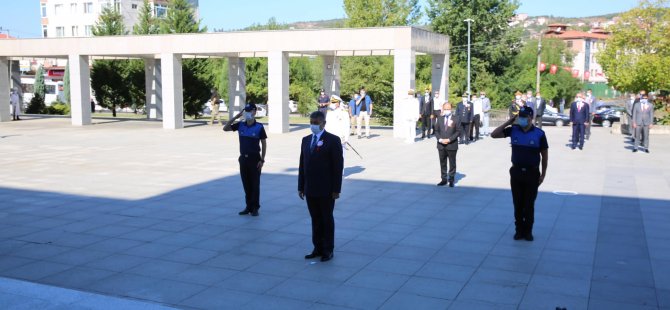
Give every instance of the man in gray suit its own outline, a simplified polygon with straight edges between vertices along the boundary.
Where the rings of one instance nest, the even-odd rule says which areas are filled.
[[[642,139],[645,153],[649,153],[649,130],[653,125],[654,109],[653,104],[649,102],[648,95],[644,94],[641,98],[639,103],[634,105],[633,110],[633,116],[632,118],[635,135],[635,140],[633,152],[637,152]]]

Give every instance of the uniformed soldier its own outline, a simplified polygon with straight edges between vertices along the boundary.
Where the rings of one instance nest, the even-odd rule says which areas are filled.
[[[515,99],[511,102],[509,110],[509,118],[511,119],[517,116],[520,108],[524,106],[525,106],[525,101],[521,92],[518,90],[515,94]]]
[[[511,137],[512,155],[511,160],[513,165],[510,169],[511,187],[513,199],[516,231],[514,236],[514,240],[524,239],[530,241],[534,239],[532,232],[534,220],[534,205],[539,187],[545,179],[548,162],[548,143],[544,131],[534,126],[532,117],[534,114],[532,109],[527,107],[521,107],[517,115],[498,127],[492,132],[491,137],[496,138]]]
[[[245,194],[246,205],[245,209],[239,212],[240,215],[247,215],[258,216],[260,189],[260,181],[261,171],[264,164],[267,146],[266,142],[267,136],[263,125],[255,121],[255,117],[257,109],[254,103],[246,105],[244,109],[233,118],[227,122],[223,128],[224,131],[238,131],[239,135],[240,153],[239,161],[240,167],[240,173]],[[233,124],[236,120],[244,115],[244,120]]]

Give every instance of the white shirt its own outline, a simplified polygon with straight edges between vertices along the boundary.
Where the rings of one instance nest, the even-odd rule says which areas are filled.
[[[437,97],[438,98],[434,98],[433,106],[433,110],[442,110],[442,106],[443,102],[442,103],[441,98]]]
[[[479,98],[475,100],[473,104],[473,115],[482,115],[483,113],[483,109],[482,100],[483,99]]]

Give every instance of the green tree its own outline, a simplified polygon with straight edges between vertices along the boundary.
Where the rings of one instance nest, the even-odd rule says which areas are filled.
[[[92,30],[93,36],[103,36],[126,35],[127,33],[123,21],[123,17],[118,10],[117,10],[112,6],[104,6],[101,13],[98,18]]]
[[[417,24],[421,17],[420,7],[417,0],[344,0],[344,7],[347,18],[345,25],[352,28],[365,27],[373,27],[400,26]]]
[[[33,114],[39,114],[43,113],[46,109],[45,101],[45,97],[46,87],[44,77],[44,68],[40,65],[35,73],[34,92],[33,98],[30,101],[26,110],[26,113]]]
[[[70,105],[71,101],[70,82],[70,70],[69,63],[66,67],[63,80],[64,85],[63,83],[64,99],[66,104]]]
[[[191,3],[186,0],[168,0],[168,6],[169,8],[165,18],[160,22],[160,32],[164,34],[185,33],[199,33],[208,31],[206,28],[200,28],[200,21],[196,19],[195,13]]]
[[[140,35],[159,34],[159,28],[158,23],[156,19],[153,15],[151,4],[146,0],[144,2],[138,13],[139,13],[138,22],[137,24],[133,26],[133,34]]]
[[[44,76],[45,72],[43,67],[44,66],[40,65],[37,70],[35,74],[34,89],[34,95],[36,96],[40,95],[43,99],[45,97],[46,89],[45,81]]]
[[[667,0],[641,0],[637,7],[622,14],[616,24],[611,27],[612,35],[607,41],[605,49],[596,56],[608,78],[609,84],[619,90],[633,92],[644,90],[652,91],[659,90],[670,90],[670,34],[670,11]]]

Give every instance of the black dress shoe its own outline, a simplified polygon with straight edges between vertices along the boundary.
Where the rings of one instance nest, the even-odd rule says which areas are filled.
[[[580,145],[579,150],[583,150],[583,146],[582,148]]]
[[[244,210],[239,212],[238,214],[241,215],[246,215],[251,213],[252,212],[248,209],[244,209]]]
[[[447,181],[445,180],[443,180],[436,185],[438,186],[445,186],[447,183]]]
[[[321,255],[321,254],[315,251],[314,251],[309,254],[305,255],[304,259],[312,259],[318,257],[322,256]]]
[[[573,146],[572,145],[571,149],[574,150],[577,148]]]
[[[256,210],[251,211],[251,215],[254,216],[259,216],[259,214],[258,209],[254,209]]]
[[[333,253],[332,252],[322,255],[320,260],[321,262],[325,262],[331,260],[333,257]]]
[[[638,151],[637,149],[633,149],[632,152],[634,153]]]
[[[454,181],[449,181],[449,187],[452,187],[453,189],[454,185]]]
[[[529,232],[529,233],[526,234],[524,238],[527,241],[533,241],[534,239],[533,234]]]
[[[649,149],[645,149],[646,154],[647,153],[650,153]]]
[[[520,240],[524,238],[524,235],[522,233],[518,232],[514,234],[513,239],[516,240]]]

